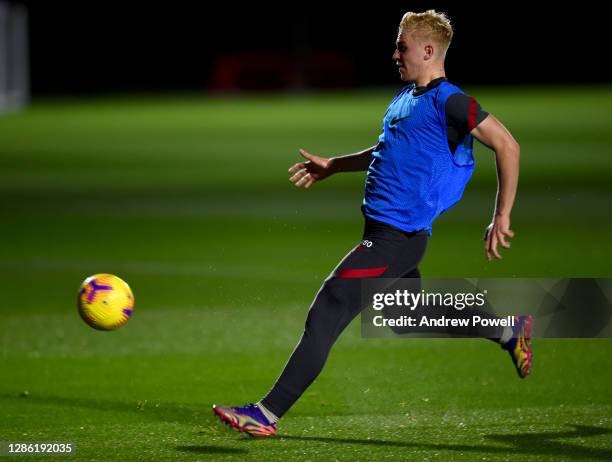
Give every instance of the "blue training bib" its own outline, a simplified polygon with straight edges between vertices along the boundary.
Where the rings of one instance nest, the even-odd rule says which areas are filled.
[[[459,201],[474,170],[473,137],[468,133],[457,148],[454,154],[449,149],[446,130],[446,102],[449,96],[462,91],[451,83],[444,81],[434,88],[418,96],[414,95],[414,83],[405,88],[393,99],[384,116],[383,130],[379,138],[379,142],[372,155],[372,161],[368,169],[362,210],[366,216],[389,224],[405,231],[426,230],[431,235],[432,223],[439,215]]]

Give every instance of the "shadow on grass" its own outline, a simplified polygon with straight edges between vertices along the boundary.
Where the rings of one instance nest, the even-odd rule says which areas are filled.
[[[104,411],[130,413],[143,418],[169,422],[188,423],[205,423],[203,417],[216,420],[209,405],[196,406],[186,406],[182,404],[148,402],[144,401],[138,402],[115,402],[91,399],[29,394],[25,397],[16,395],[0,394],[0,399],[21,400],[24,406],[38,404],[80,408],[98,411]],[[246,449],[207,445],[208,446],[178,446],[174,448],[179,451],[197,454],[249,454]]]
[[[579,439],[596,436],[612,434],[612,429],[572,424],[573,430],[554,432],[498,434],[485,435],[486,439],[505,445],[501,446],[410,442],[366,439],[328,438],[324,437],[279,435],[280,439],[292,441],[317,442],[416,449],[446,450],[478,453],[540,455],[580,459],[612,460],[612,448],[597,448],[580,445],[564,440]],[[74,398],[54,396],[30,395],[26,397],[18,397],[14,395],[0,394],[0,399],[22,400],[23,404],[43,404],[72,407],[101,411],[122,412],[129,413],[147,419],[155,419],[160,421],[184,423],[204,423],[203,419],[215,419],[208,405],[196,406],[187,406],[182,404],[146,402],[118,402],[81,398]],[[214,446],[179,446],[177,450],[203,454],[222,453],[244,453],[248,451]]]
[[[150,402],[146,400],[127,402],[114,401],[43,395],[38,395],[33,393],[24,398],[16,395],[0,394],[0,400],[20,400],[24,406],[40,404],[88,409],[92,410],[129,413],[147,419],[155,419],[160,421],[184,423],[196,423],[204,417],[214,417],[210,406],[205,404],[197,406],[172,403]]]
[[[175,449],[180,451],[193,453],[198,454],[248,454],[248,451],[244,449],[233,448],[217,446],[177,446]]]
[[[508,447],[481,445],[447,444],[443,443],[436,444],[430,443],[390,441],[370,439],[355,439],[296,436],[279,436],[285,440],[293,440],[297,441],[368,445],[414,449],[449,450],[453,451],[498,454],[536,455],[555,456],[559,458],[612,460],[612,449],[586,447],[561,440],[612,434],[612,429],[579,425],[571,425],[575,430],[556,432],[497,434],[485,435],[485,438],[506,444]]]

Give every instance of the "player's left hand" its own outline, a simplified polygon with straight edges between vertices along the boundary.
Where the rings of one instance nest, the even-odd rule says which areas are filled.
[[[506,215],[496,215],[493,221],[486,229],[484,237],[485,243],[485,251],[487,260],[491,261],[493,256],[498,259],[502,259],[502,257],[499,253],[497,248],[498,244],[505,248],[510,248],[511,244],[505,238],[514,238],[514,232],[510,228],[510,218]]]

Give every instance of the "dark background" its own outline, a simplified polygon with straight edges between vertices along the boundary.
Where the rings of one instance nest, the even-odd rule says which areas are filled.
[[[391,59],[399,21],[406,10],[421,11],[431,8],[446,12],[454,23],[455,35],[447,60],[447,76],[459,84],[492,84],[602,82],[608,80],[601,66],[605,27],[597,22],[604,14],[591,7],[566,9],[545,7],[535,8],[532,3],[508,2],[468,5],[463,2],[389,2],[337,5],[279,5],[261,2],[243,5],[232,2],[213,4],[172,2],[140,4],[121,2],[32,2],[27,2],[30,23],[31,85],[33,95],[72,94],[111,92],[197,91],[211,88],[215,67],[224,56],[233,55],[243,64],[251,52],[265,52],[285,57],[268,65],[269,73],[282,72],[287,60],[292,67],[311,53],[325,53],[346,64],[325,77],[312,79],[313,73],[325,74],[326,64],[319,64],[305,81],[273,82],[269,75],[258,76],[247,68],[253,79],[268,80],[270,88],[325,86],[325,81],[333,87],[378,86],[396,84],[399,80]],[[244,74],[238,85],[250,88]],[[266,84],[254,82],[253,88],[265,88]]]

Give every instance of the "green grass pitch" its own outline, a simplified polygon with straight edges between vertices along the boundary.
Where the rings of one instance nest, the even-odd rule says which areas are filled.
[[[309,304],[324,277],[360,238],[363,174],[348,174],[333,178],[306,191],[294,189],[287,181],[286,169],[297,160],[299,146],[323,155],[353,152],[375,144],[391,90],[327,95],[216,97],[115,98],[39,102],[22,112],[0,116],[0,311],[0,441],[72,441],[76,446],[75,460],[494,460],[612,460],[612,341],[536,339],[533,375],[521,382],[504,352],[490,342],[459,339],[361,339],[358,319],[341,335],[321,376],[280,423],[278,437],[258,441],[224,428],[211,413],[212,403],[236,404],[259,399],[271,386],[299,338]],[[480,145],[476,152],[477,170],[461,204],[437,221],[421,271],[424,276],[539,277],[612,276],[611,202],[612,196],[612,88],[470,88],[483,106],[510,127],[522,146],[521,184],[512,224],[517,236],[501,262],[486,263],[481,236],[491,214],[496,185],[493,154]],[[110,333],[93,331],[82,322],[75,309],[76,291],[83,278],[96,272],[113,272],[131,283],[136,299],[135,315],[125,327]]]

